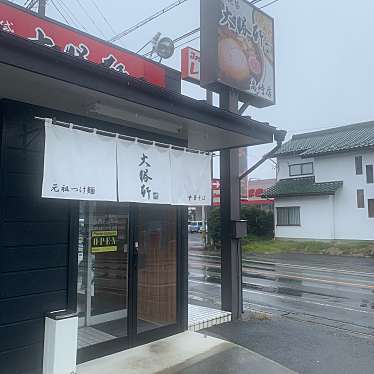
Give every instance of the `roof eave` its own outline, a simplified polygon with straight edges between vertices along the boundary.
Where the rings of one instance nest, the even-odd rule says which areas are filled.
[[[108,69],[95,64],[43,46],[8,33],[0,32],[0,63],[9,65],[52,78],[79,85],[87,88],[119,97],[123,99],[195,121],[203,123],[207,125],[253,138],[255,144],[272,143],[276,128],[267,124],[212,106],[198,100],[153,85],[146,82]]]

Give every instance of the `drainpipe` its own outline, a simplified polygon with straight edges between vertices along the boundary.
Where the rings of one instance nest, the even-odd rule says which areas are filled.
[[[274,135],[274,139],[276,140],[277,144],[271,151],[266,154],[254,165],[246,171],[239,176],[239,180],[241,181],[242,179],[246,177],[255,170],[267,160],[267,159],[272,158],[282,145],[282,144],[285,139],[287,132],[284,130],[276,130],[275,134]]]

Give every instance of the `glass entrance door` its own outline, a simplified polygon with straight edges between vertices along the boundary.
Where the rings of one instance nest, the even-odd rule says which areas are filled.
[[[137,267],[138,271],[137,280],[137,332],[138,334],[167,326],[177,324],[177,272],[177,207],[158,205],[142,205],[137,208],[136,231],[137,244],[135,250],[137,254]]]
[[[128,333],[127,319],[128,315],[128,295],[129,207],[124,204],[101,202],[81,202],[80,206],[79,229],[78,270],[77,296],[79,321],[78,347],[83,348],[117,339],[126,337]]]
[[[77,289],[77,300],[79,319],[78,344],[80,362],[97,357],[151,340],[155,340],[163,335],[173,333],[177,325],[177,207],[161,205],[148,205],[99,202],[81,202],[79,218],[78,278]]]

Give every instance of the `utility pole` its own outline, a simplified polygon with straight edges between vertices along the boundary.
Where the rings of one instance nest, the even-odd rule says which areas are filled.
[[[39,0],[38,3],[38,15],[42,17],[45,17],[46,13],[46,4],[47,0]]]

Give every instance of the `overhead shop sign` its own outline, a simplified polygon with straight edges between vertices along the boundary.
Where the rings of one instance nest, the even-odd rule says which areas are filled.
[[[255,107],[263,107],[275,104],[275,77],[274,54],[274,23],[272,18],[246,0],[201,0],[201,86],[218,92],[227,87],[233,88],[239,91],[241,100],[248,102]]]
[[[45,123],[45,143],[44,170],[42,190],[42,197],[49,198],[80,200],[133,202],[140,203],[182,205],[211,205],[211,155],[197,151],[173,149],[170,145],[145,144],[140,140],[124,140],[116,136],[104,136],[96,133],[76,129],[72,126],[66,127],[52,124],[50,120]]]
[[[184,80],[199,84],[200,82],[200,51],[190,47],[186,47],[182,49],[181,54],[182,59],[181,60],[181,78]]]
[[[153,84],[163,87],[166,85],[166,72],[162,67],[137,55],[117,47],[112,44],[96,38],[50,19],[43,19],[20,7],[15,6],[8,3],[0,3],[0,31],[11,33],[49,48],[53,48],[71,55],[75,57],[95,63],[117,72],[129,75],[136,78],[141,78]]]
[[[170,152],[169,148],[164,148],[154,145],[143,144],[136,141],[127,141],[119,139],[117,147],[118,157],[118,183],[119,201],[167,204],[171,204],[171,188],[172,184],[170,170]]]

